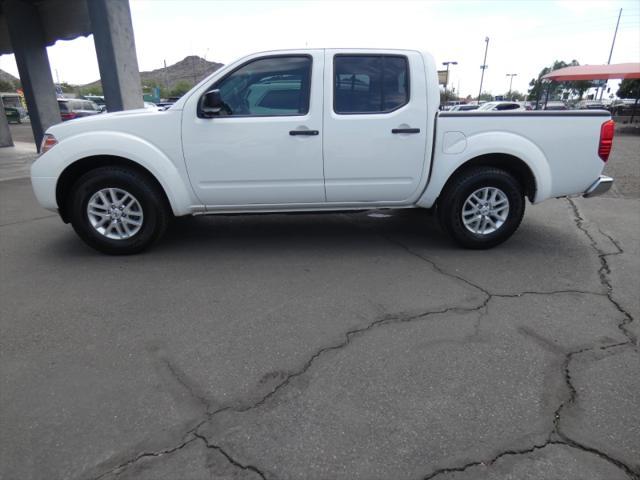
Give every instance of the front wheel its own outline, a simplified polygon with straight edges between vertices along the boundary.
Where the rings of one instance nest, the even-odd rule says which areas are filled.
[[[164,233],[170,216],[168,207],[162,193],[154,182],[141,173],[126,168],[113,166],[98,168],[83,175],[74,186],[67,204],[72,226],[80,237],[90,246],[104,253],[117,255],[138,253],[147,248]]]
[[[493,247],[507,240],[517,229],[524,215],[525,201],[522,186],[512,175],[503,170],[491,167],[476,167],[462,172],[448,183],[438,202],[438,218],[443,229],[459,244],[466,248],[475,249],[484,249]]]

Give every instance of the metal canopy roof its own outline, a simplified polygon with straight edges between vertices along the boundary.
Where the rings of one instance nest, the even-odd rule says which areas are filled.
[[[544,80],[557,81],[599,80],[620,79],[640,79],[640,63],[623,63],[621,64],[572,66],[556,70],[547,74],[542,77]]]
[[[36,5],[40,14],[45,41],[48,47],[60,40],[70,40],[82,36],[89,36],[92,32],[87,7],[86,0],[25,0]],[[14,53],[9,36],[7,24],[10,20],[5,9],[2,9],[4,3],[0,0],[0,55]]]

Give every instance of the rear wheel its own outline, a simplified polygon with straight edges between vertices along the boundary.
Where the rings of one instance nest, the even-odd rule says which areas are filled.
[[[76,182],[68,199],[67,209],[70,213],[70,220],[77,234],[90,246],[104,253],[111,254],[131,254],[140,252],[147,248],[163,234],[167,225],[170,213],[162,192],[158,189],[157,185],[146,176],[133,170],[114,166],[95,169],[85,174]]]
[[[505,241],[516,231],[522,220],[525,208],[524,192],[520,183],[506,171],[491,167],[475,167],[462,172],[448,183],[438,202],[438,218],[443,229],[459,244],[466,248],[477,249],[491,248]]]

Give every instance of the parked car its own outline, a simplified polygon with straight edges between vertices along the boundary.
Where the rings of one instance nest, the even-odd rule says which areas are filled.
[[[161,107],[160,107],[154,103],[145,101],[144,103],[143,101],[144,108],[148,110],[158,111],[162,111],[165,109]]]
[[[136,110],[110,113],[51,126],[43,138],[40,157],[31,166],[31,178],[37,200],[46,208],[57,211],[88,245],[108,254],[131,254],[145,249],[162,235],[171,216],[273,212],[324,212],[389,208],[436,208],[437,217],[446,232],[461,246],[478,249],[493,247],[513,235],[522,220],[527,197],[534,204],[550,198],[579,194],[589,197],[605,192],[614,180],[601,174],[611,150],[614,128],[608,111],[560,112],[494,111],[438,112],[439,90],[436,65],[431,55],[414,50],[312,49],[257,53],[243,58],[213,73],[165,112]]]
[[[15,107],[4,107],[5,113],[8,123],[15,123],[19,124],[22,123],[22,119],[20,111]]]
[[[471,111],[479,109],[479,105],[471,104],[460,104],[462,105],[457,105],[452,107],[449,111]]]
[[[606,110],[606,107],[603,102],[595,100],[582,100],[576,104],[576,108],[581,110],[585,109],[592,110]]]
[[[545,110],[568,110],[568,108],[566,104],[562,101],[549,101],[542,105],[542,109]]]
[[[81,99],[58,99],[58,104],[60,111],[62,120],[65,121],[83,117],[90,116],[102,113],[99,107],[92,101]]]
[[[478,111],[524,111],[527,109],[521,104],[516,102],[502,101],[497,101],[493,102],[488,102],[481,105],[478,109]]]
[[[613,102],[609,108],[613,115],[618,116],[623,116],[632,115],[635,108],[635,114],[640,116],[640,101],[636,103],[636,99],[620,99]]]
[[[83,98],[87,100],[93,101],[99,108],[102,112],[106,112],[107,111],[106,104],[104,97],[105,96],[93,95],[87,95],[83,97]]]

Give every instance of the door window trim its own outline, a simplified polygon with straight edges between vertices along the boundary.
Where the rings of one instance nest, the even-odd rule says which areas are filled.
[[[311,92],[313,80],[313,55],[301,53],[299,54],[291,53],[293,54],[281,54],[261,56],[250,59],[226,73],[223,77],[218,79],[213,82],[205,89],[203,94],[199,97],[197,105],[201,104],[202,99],[206,93],[215,88],[222,82],[239,70],[250,64],[260,60],[278,58],[307,58],[310,60],[309,76],[307,91],[308,100],[306,113],[302,113],[282,115],[255,115],[251,114],[243,115],[234,115],[209,117],[209,119],[222,119],[245,118],[272,118],[301,117],[309,115],[311,111]],[[196,115],[200,118],[200,113],[198,107]]]
[[[333,112],[337,115],[385,115],[396,111],[404,107],[410,103],[411,99],[411,74],[409,58],[405,55],[397,54],[382,54],[360,53],[338,53],[333,56],[332,67],[333,68],[331,81],[332,87],[332,104]],[[335,80],[336,66],[336,59],[339,57],[374,57],[381,58],[388,57],[405,59],[407,70],[407,89],[406,102],[390,110],[367,112],[336,112],[336,84]],[[382,76],[384,76],[384,67],[382,70]],[[384,102],[384,98],[381,98],[382,102]]]

